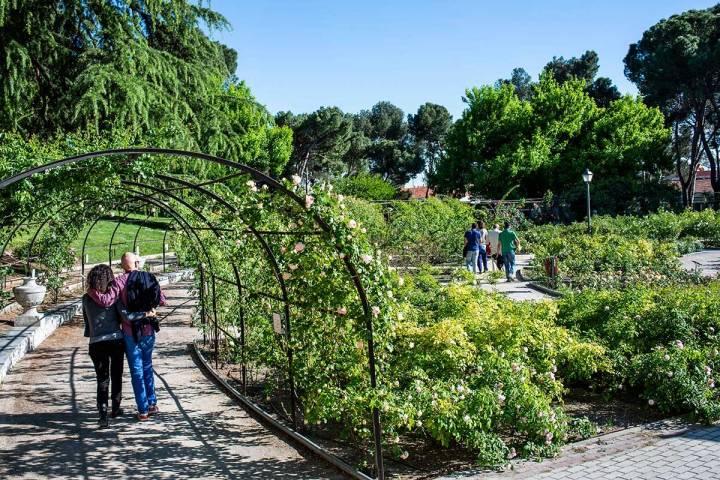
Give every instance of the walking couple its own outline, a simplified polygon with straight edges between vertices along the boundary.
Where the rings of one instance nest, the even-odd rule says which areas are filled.
[[[495,225],[493,230],[489,232],[485,229],[483,222],[472,224],[471,229],[465,232],[465,239],[464,254],[466,267],[474,273],[483,273],[488,271],[487,257],[489,252],[497,261],[498,268],[504,267],[506,276],[508,282],[514,280],[515,258],[515,251],[520,247],[518,236],[510,227],[510,223],[506,221],[504,225],[504,230],[499,231],[499,225]]]
[[[121,407],[124,355],[127,359],[137,408],[137,420],[146,422],[150,415],[159,412],[154,385],[152,358],[156,332],[159,328],[155,307],[165,304],[165,298],[155,277],[147,272],[140,271],[140,258],[131,252],[123,254],[121,262],[124,273],[116,278],[108,265],[96,265],[87,275],[87,291],[82,299],[85,328],[84,336],[89,337],[89,353],[95,369],[97,380],[97,406],[100,416],[98,424],[102,429],[109,425],[109,419],[124,414]],[[108,392],[111,383],[111,409],[108,413]]]

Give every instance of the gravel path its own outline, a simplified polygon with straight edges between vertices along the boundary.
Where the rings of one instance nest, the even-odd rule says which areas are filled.
[[[76,322],[59,328],[39,349],[25,357],[7,378],[0,391],[0,478],[124,478],[264,478],[293,479],[322,478],[341,478],[332,471],[328,471],[313,458],[306,458],[249,416],[200,372],[185,348],[197,332],[188,325],[194,303],[186,297],[188,284],[177,284],[166,288],[170,302],[158,341],[155,358],[156,382],[161,413],[149,422],[140,424],[131,416],[134,404],[127,367],[125,373],[124,399],[125,417],[112,421],[110,429],[98,430],[96,425],[94,373],[80,325]]]

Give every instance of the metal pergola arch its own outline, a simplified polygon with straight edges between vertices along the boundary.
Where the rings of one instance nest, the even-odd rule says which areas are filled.
[[[191,189],[236,214],[240,213],[230,202],[202,186],[246,174],[254,180],[268,186],[272,194],[280,194],[294,202],[303,210],[307,211],[304,200],[276,180],[251,167],[207,154],[171,149],[149,148],[121,148],[123,149],[106,150],[70,157],[30,169],[0,181],[0,190],[10,187],[20,181],[45,172],[65,166],[101,157],[151,155],[184,157],[219,164],[238,171],[213,181],[195,183],[166,175],[156,175],[158,179],[182,186],[172,190]],[[343,263],[351,278],[360,300],[365,321],[370,382],[370,387],[374,390],[377,386],[373,337],[372,316],[367,296],[358,272],[349,256],[341,256]],[[298,235],[331,233],[327,223],[317,215],[313,215],[315,223],[322,232],[285,232],[259,231],[254,228],[251,222],[244,221],[249,227],[249,231],[263,247],[273,268],[276,279],[281,288],[285,311],[287,333],[290,334],[290,303],[277,260],[263,237],[266,234],[289,234]],[[196,238],[194,242],[199,249],[204,250],[201,240],[190,223],[181,214],[162,202],[151,197],[142,191],[124,188],[127,193],[133,196],[136,200],[152,204],[169,213],[187,233],[192,232]],[[219,241],[224,240],[217,229],[201,212],[166,189],[139,182],[124,182],[142,189],[152,190],[155,194],[168,197],[192,211],[193,215],[205,222]],[[372,415],[375,449],[375,464],[378,478],[384,478],[381,438],[382,434],[378,407],[372,407]],[[242,300],[243,287],[235,263],[231,261],[236,279],[235,284]],[[214,287],[216,277],[212,271],[211,259],[207,252],[203,252],[210,268],[210,275]],[[293,386],[291,398],[293,402],[293,417],[295,414],[295,392]],[[289,355],[289,371],[292,376],[292,354],[290,350]],[[34,212],[25,219],[35,217]],[[44,226],[45,222],[40,227],[35,237]],[[239,343],[244,347],[244,337]],[[336,252],[340,254],[339,247],[335,246]],[[217,315],[215,311],[215,322],[217,326]],[[293,418],[296,429],[298,422]],[[12,232],[17,231],[19,223]],[[5,245],[11,240],[7,238]],[[244,328],[240,330],[244,335]]]

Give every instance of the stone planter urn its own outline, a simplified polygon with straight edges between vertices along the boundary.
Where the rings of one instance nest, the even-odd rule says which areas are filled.
[[[37,311],[37,307],[43,303],[46,295],[46,287],[42,285],[37,285],[35,276],[25,277],[23,285],[12,288],[15,297],[15,301],[22,306],[24,310],[22,314],[17,316],[15,320],[15,326],[24,326],[34,324],[42,315]]]

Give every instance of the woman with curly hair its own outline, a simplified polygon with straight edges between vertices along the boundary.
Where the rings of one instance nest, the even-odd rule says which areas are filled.
[[[130,313],[118,302],[108,307],[99,306],[86,292],[82,299],[85,328],[84,336],[89,338],[89,353],[95,369],[97,380],[97,406],[100,416],[98,423],[101,429],[109,425],[108,417],[114,418],[124,413],[120,407],[122,395],[122,381],[125,347],[124,335],[121,329],[121,320],[125,318],[131,320],[136,320],[145,317],[144,313]],[[101,293],[106,293],[114,281],[114,276],[112,270],[108,265],[100,264],[91,269],[86,280],[88,291],[94,290]],[[110,414],[108,412],[108,391],[111,383],[112,402]]]

